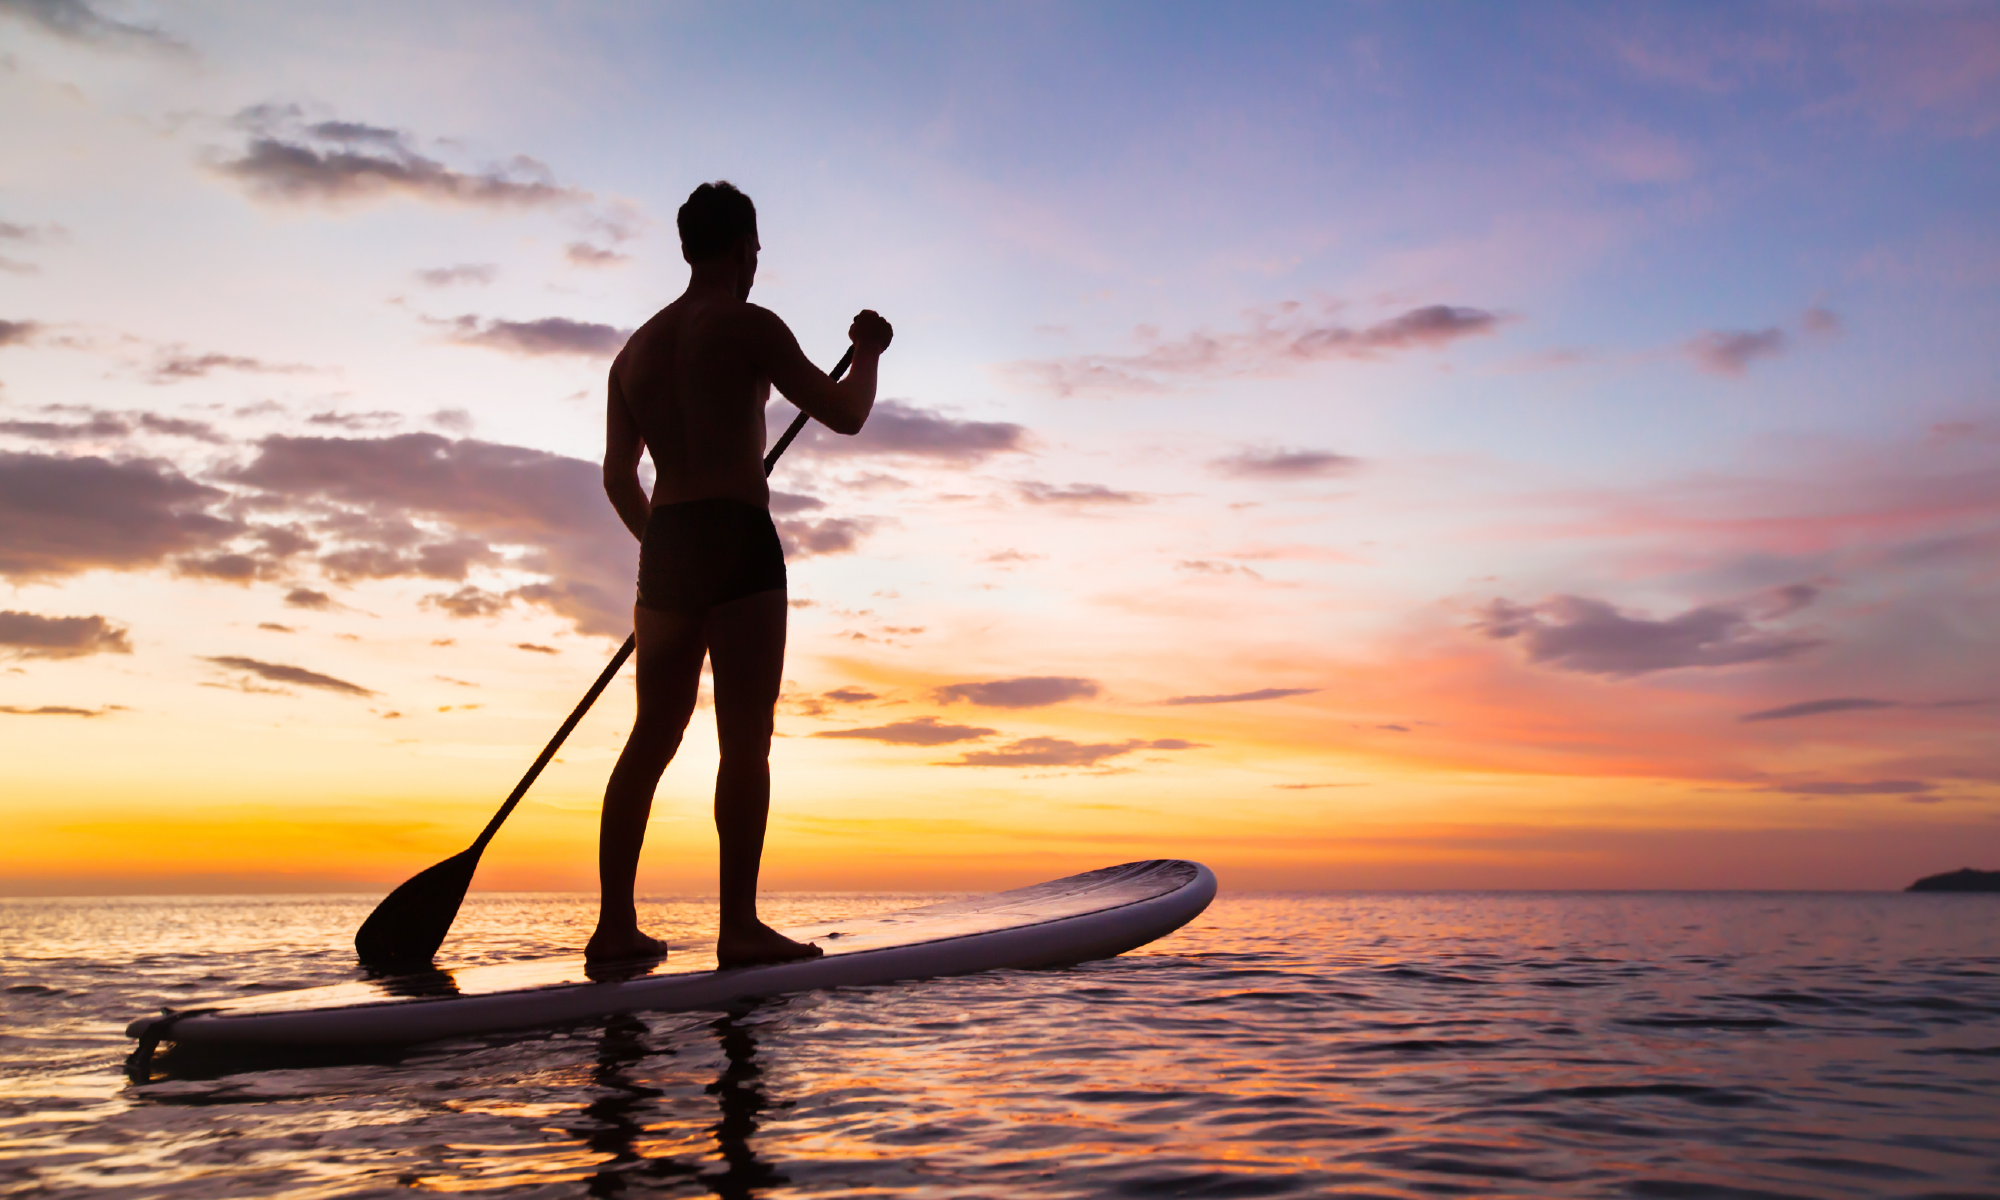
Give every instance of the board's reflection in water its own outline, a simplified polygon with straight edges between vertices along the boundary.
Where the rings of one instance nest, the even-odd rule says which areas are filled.
[[[590,1123],[581,1133],[590,1150],[607,1156],[589,1183],[591,1196],[623,1196],[629,1188],[673,1180],[694,1180],[722,1198],[751,1198],[761,1191],[790,1181],[757,1155],[753,1142],[762,1112],[776,1106],[763,1089],[762,1068],[756,1061],[758,1046],[745,1011],[726,1015],[711,1024],[724,1055],[722,1071],[704,1090],[715,1098],[719,1118],[708,1128],[723,1166],[720,1172],[674,1158],[648,1159],[639,1148],[648,1131],[645,1118],[666,1092],[638,1081],[633,1070],[648,1057],[673,1054],[672,1049],[656,1049],[648,1043],[649,1026],[631,1015],[612,1018],[605,1026],[592,1079],[605,1093],[582,1110]]]

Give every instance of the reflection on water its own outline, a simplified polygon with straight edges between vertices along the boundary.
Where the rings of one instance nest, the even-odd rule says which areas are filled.
[[[686,1160],[670,1155],[649,1156],[646,1151],[652,1104],[668,1092],[641,1082],[632,1068],[656,1054],[672,1055],[671,1047],[656,1050],[649,1044],[650,1028],[644,1021],[631,1016],[612,1018],[603,1029],[592,1080],[601,1093],[582,1108],[584,1122],[571,1131],[602,1158],[586,1189],[590,1196],[624,1196],[633,1188],[657,1189],[677,1181],[693,1180],[722,1198],[748,1198],[789,1180],[758,1155],[754,1145],[759,1115],[770,1103],[762,1088],[755,1035],[741,1014],[728,1014],[711,1024],[724,1058],[723,1070],[704,1090],[715,1099],[717,1118],[709,1128],[721,1169],[703,1169],[700,1159]]]
[[[1618,895],[1225,896],[1189,929],[1134,955],[1065,971],[1017,972],[789,997],[727,1014],[638,1015],[585,1026],[434,1044],[387,1055],[202,1062],[165,1054],[142,1085],[119,1077],[123,1024],[139,1012],[352,978],[346,938],[367,900],[1,901],[0,1196],[357,1196],[416,1190],[528,1196],[1245,1196],[1992,1196],[2000,1185],[2000,898],[1972,896]],[[595,908],[576,898],[473,897],[453,960],[479,964],[574,946]],[[912,905],[912,897],[787,897],[787,924]],[[661,904],[649,917],[681,940],[712,931],[712,907]]]

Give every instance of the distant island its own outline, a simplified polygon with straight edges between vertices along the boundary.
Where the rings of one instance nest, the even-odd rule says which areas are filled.
[[[2000,871],[1984,871],[1965,868],[1955,871],[1922,878],[1905,889],[1910,892],[2000,892]]]

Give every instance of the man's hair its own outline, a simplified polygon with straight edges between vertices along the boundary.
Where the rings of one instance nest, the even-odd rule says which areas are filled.
[[[677,223],[685,258],[692,264],[710,260],[727,251],[744,235],[756,233],[756,211],[749,197],[726,181],[700,184],[678,211]]]

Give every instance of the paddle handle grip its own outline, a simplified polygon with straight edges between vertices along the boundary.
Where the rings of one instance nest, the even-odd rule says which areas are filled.
[[[475,842],[472,849],[475,856],[481,853],[572,732],[635,650],[635,635],[628,635],[621,647],[581,701],[551,739]],[[780,457],[801,431],[809,419],[806,413],[800,412],[782,437],[764,459],[764,473],[769,476]],[[851,344],[829,375],[837,382],[845,374],[853,359],[854,349]]]

